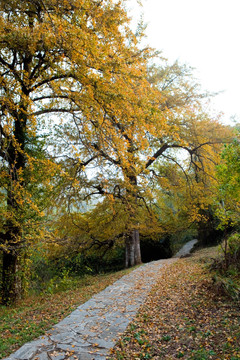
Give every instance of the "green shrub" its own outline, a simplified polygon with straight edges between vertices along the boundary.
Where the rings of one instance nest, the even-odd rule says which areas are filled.
[[[222,266],[222,270],[226,272],[229,268],[230,267],[234,267],[240,270],[240,234],[236,232],[227,237],[225,237],[221,245],[221,247],[224,259],[223,261],[219,263],[221,269]]]
[[[92,275],[120,270],[124,268],[124,248],[117,247],[104,255],[95,250],[88,253],[77,253],[63,257],[43,257],[42,254],[35,253],[32,257],[31,270],[30,288],[33,292],[40,293],[54,293],[57,291],[64,290],[70,287],[74,287],[77,279],[84,277],[86,275]]]
[[[227,253],[229,264],[234,264],[240,271],[240,234],[238,233],[234,233],[228,238],[227,243],[228,241]]]
[[[229,237],[225,238],[222,244],[221,243],[222,256],[214,260],[211,265],[211,269],[214,271],[213,278],[213,282],[215,289],[219,292],[229,295],[232,299],[236,300],[240,299],[240,233],[232,233]]]

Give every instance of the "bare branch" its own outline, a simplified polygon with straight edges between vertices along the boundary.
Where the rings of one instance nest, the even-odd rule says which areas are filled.
[[[31,90],[32,91],[46,84],[48,84],[52,82],[53,81],[58,80],[71,78],[77,80],[78,80],[74,74],[70,73],[68,74],[56,75],[49,78],[43,80],[36,84],[34,84]]]
[[[175,159],[167,155],[164,155],[163,153],[163,157],[174,162],[182,171],[185,177],[188,184],[189,184],[189,177],[185,170],[184,169],[180,163],[179,165],[179,162]]]

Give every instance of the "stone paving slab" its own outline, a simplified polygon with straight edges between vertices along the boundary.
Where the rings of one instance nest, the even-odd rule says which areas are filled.
[[[171,259],[161,260],[148,263],[141,266],[121,278],[101,292],[95,295],[88,301],[80,306],[68,316],[56,325],[43,336],[34,341],[27,343],[4,360],[105,360],[110,350],[115,344],[120,336],[126,329],[130,321],[133,320],[139,308],[143,303],[156,281],[163,266],[173,263],[178,259],[176,257]]]

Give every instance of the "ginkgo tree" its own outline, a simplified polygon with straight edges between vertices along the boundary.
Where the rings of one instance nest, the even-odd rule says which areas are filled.
[[[203,191],[213,175],[221,144],[229,135],[227,128],[221,125],[217,120],[213,120],[201,107],[201,101],[206,95],[201,93],[192,78],[190,69],[175,62],[172,66],[166,65],[160,68],[151,67],[145,75],[148,80],[147,93],[142,85],[134,89],[138,99],[129,96],[124,99],[123,110],[113,113],[110,108],[106,107],[105,120],[109,126],[101,128],[100,132],[95,131],[96,137],[91,137],[91,145],[99,161],[99,166],[95,176],[88,180],[86,198],[96,194],[105,198],[105,204],[99,206],[99,213],[102,206],[112,214],[112,221],[116,223],[111,237],[107,231],[105,235],[101,232],[102,243],[107,245],[107,237],[118,239],[121,235],[125,240],[126,257],[125,266],[131,266],[141,262],[139,230],[144,233],[150,227],[152,232],[161,233],[159,224],[156,220],[156,213],[149,204],[154,202],[154,186],[166,190],[170,184],[166,174],[164,163],[166,159],[173,168],[177,165],[188,178],[196,180],[191,185],[192,190],[195,185],[199,190],[192,209],[190,218],[196,222],[199,215],[199,209],[203,204],[207,206],[207,202],[204,198],[207,192]],[[122,222],[118,216],[125,216],[124,227],[118,226]],[[120,207],[121,211],[111,212],[115,200],[115,208]],[[93,129],[100,129],[99,122],[94,122]],[[184,166],[181,158],[184,153],[187,158]],[[184,182],[185,194],[188,194],[187,189],[188,184]],[[191,197],[186,195],[184,200],[188,201]],[[94,212],[98,223],[98,212]],[[78,120],[78,126],[82,126]],[[143,208],[147,209],[144,213]]]
[[[148,49],[140,51],[135,37],[129,29],[127,16],[120,2],[116,3],[109,0],[22,0],[0,0],[0,74],[1,92],[0,143],[1,171],[0,188],[2,218],[0,240],[2,255],[3,280],[2,285],[2,302],[7,303],[15,301],[22,293],[21,278],[23,254],[37,235],[31,234],[32,228],[39,229],[39,222],[46,213],[47,199],[52,202],[57,193],[63,204],[73,199],[72,193],[81,194],[86,186],[86,170],[90,165],[99,166],[103,163],[98,156],[111,141],[118,143],[118,155],[124,161],[126,144],[128,133],[135,129],[129,126],[135,123],[135,127],[142,127],[140,119],[145,117],[153,106],[149,99],[151,92],[144,75],[148,54]]]

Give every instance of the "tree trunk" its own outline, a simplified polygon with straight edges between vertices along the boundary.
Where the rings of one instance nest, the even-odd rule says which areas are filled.
[[[125,267],[131,267],[136,265],[141,264],[141,254],[140,243],[139,230],[134,228],[136,224],[136,227],[138,227],[136,220],[136,214],[138,206],[137,195],[137,176],[135,176],[134,171],[130,174],[124,174],[129,183],[130,187],[127,191],[128,199],[129,203],[127,205],[130,221],[130,225],[133,230],[127,235],[125,243]]]
[[[18,213],[19,207],[16,199],[17,195],[11,188],[11,185],[17,182],[22,185],[20,181],[14,179],[18,179],[18,170],[24,168],[24,166],[19,167],[16,161],[16,165],[15,167],[11,164],[9,172],[12,180],[8,188],[7,195],[7,204],[8,210],[11,215],[11,220],[8,220],[4,226],[5,230],[5,233],[1,235],[4,244],[2,270],[2,303],[5,305],[9,305],[14,303],[21,297],[23,289],[22,286],[22,276],[20,276],[20,271],[21,255],[23,243],[22,234],[22,224],[18,224]],[[25,163],[22,161],[23,165]]]
[[[130,263],[130,244],[129,237],[126,237],[125,244],[125,268],[128,268]]]
[[[139,232],[138,230],[134,230],[126,237],[125,246],[125,266],[126,268],[131,267],[136,265],[141,264],[141,258],[140,243]]]
[[[17,299],[21,298],[23,289],[20,275],[21,249],[23,240],[22,237],[22,225],[19,221],[18,214],[22,214],[24,210],[19,203],[19,193],[25,185],[21,174],[24,170],[26,165],[25,152],[27,112],[27,106],[24,106],[24,100],[22,103],[22,109],[19,114],[19,118],[15,118],[14,135],[15,140],[10,141],[8,151],[6,154],[6,161],[8,162],[9,182],[7,190],[7,208],[11,218],[4,224],[5,232],[1,235],[5,248],[3,252],[2,277],[2,303],[6,305],[16,302]]]
[[[22,276],[20,273],[22,269],[20,268],[22,257],[22,246],[23,248],[22,230],[21,225],[17,225],[12,221],[8,221],[5,225],[6,232],[2,235],[2,239],[5,245],[3,252],[2,275],[2,303],[5,305],[9,305],[14,303],[21,298],[23,290],[22,283]],[[8,194],[8,209],[12,212],[13,220],[16,215],[14,212],[17,211],[17,207],[14,195],[9,189]]]
[[[134,230],[133,233],[133,235],[135,239],[134,241],[135,245],[135,253],[134,256],[135,254],[134,262],[135,260],[135,265],[141,264],[142,262],[141,258],[141,254],[140,241],[139,230]]]
[[[21,277],[19,274],[20,267],[19,266],[19,258],[20,258],[19,254],[15,251],[11,252],[3,252],[3,260],[2,283],[2,303],[5,305],[9,305],[16,302],[20,297],[21,299],[22,290],[21,281]]]

